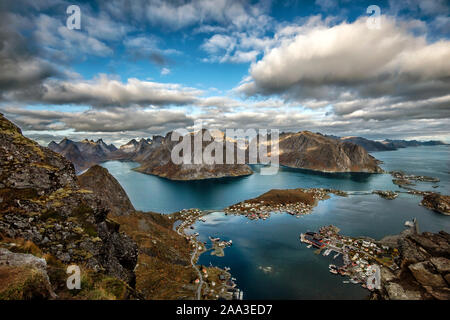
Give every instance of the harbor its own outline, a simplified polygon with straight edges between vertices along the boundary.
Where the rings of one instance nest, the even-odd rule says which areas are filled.
[[[315,247],[315,254],[321,254],[326,257],[330,256],[334,260],[341,256],[341,264],[335,263],[329,265],[329,272],[333,274],[342,276],[348,278],[343,283],[359,284],[364,288],[371,290],[378,289],[380,284],[380,267],[382,266],[394,271],[399,268],[396,262],[399,255],[398,249],[389,247],[381,244],[372,239],[363,237],[359,238],[349,237],[343,236],[339,234],[339,228],[330,224],[329,226],[321,227],[318,232],[308,232],[300,234],[300,241],[307,244],[308,248]]]
[[[191,245],[192,249],[191,260],[191,264],[197,275],[192,284],[196,289],[196,300],[205,299],[243,300],[243,291],[237,288],[236,279],[231,276],[229,268],[220,269],[211,265],[209,267],[199,266],[196,263],[201,254],[211,250],[211,255],[215,255],[219,257],[224,257],[224,248],[232,246],[233,240],[223,241],[219,238],[209,237],[212,245],[210,248],[207,248],[207,243],[198,240],[199,233],[195,232],[187,235],[184,230],[195,230],[194,225],[197,221],[206,222],[205,216],[212,212],[210,211],[203,211],[195,208],[193,209],[184,209],[171,215],[169,218],[174,221],[174,229],[177,233],[185,238]]]

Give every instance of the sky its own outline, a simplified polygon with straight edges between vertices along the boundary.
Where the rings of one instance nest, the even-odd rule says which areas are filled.
[[[201,120],[204,127],[218,129],[276,129],[295,132],[306,130],[341,136],[361,136],[371,139],[434,139],[450,142],[450,1],[441,0],[371,1],[343,0],[279,1],[209,0],[187,1],[136,0],[80,1],[46,0],[1,0],[0,5],[0,112],[21,127],[24,134],[45,145],[52,140],[58,141],[65,137],[76,140],[102,138],[105,142],[121,145],[133,138],[149,137],[179,128],[191,129],[195,121]],[[79,27],[73,28],[74,11],[67,9],[74,5],[79,8]]]

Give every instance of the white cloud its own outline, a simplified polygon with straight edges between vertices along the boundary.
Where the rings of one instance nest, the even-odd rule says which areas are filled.
[[[415,36],[389,18],[382,17],[381,30],[371,30],[367,28],[366,18],[361,18],[350,24],[345,22],[331,27],[324,25],[297,28],[295,37],[281,38],[279,45],[267,52],[261,60],[253,64],[250,69],[251,81],[241,85],[240,90],[250,94],[260,93],[265,94],[295,92],[295,97],[299,99],[314,98],[318,93],[322,94],[324,89],[329,90],[328,98],[334,98],[339,91],[355,90],[364,95],[377,95],[377,93],[395,95],[403,95],[414,82],[435,81],[437,89],[441,90],[443,85],[448,88],[448,78],[450,74],[450,41],[444,40],[429,44],[424,37]],[[395,86],[390,82],[396,82]]]
[[[167,68],[162,68],[161,73],[161,75],[166,75],[170,74],[171,70]]]

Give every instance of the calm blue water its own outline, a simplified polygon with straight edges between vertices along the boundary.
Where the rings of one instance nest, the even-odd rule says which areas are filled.
[[[285,214],[276,214],[267,220],[252,221],[240,216],[226,216],[221,211],[209,215],[206,222],[197,222],[192,232],[199,232],[201,241],[207,241],[209,236],[217,236],[225,240],[233,239],[233,246],[225,250],[225,257],[216,257],[206,253],[200,257],[199,263],[206,265],[229,266],[240,288],[244,290],[246,299],[365,299],[369,292],[356,285],[342,283],[343,277],[333,275],[328,272],[328,264],[333,262],[332,253],[329,257],[317,256],[298,241],[299,234],[308,230],[316,230],[321,226],[331,224],[338,226],[343,234],[356,236],[363,235],[379,239],[384,236],[398,233],[403,230],[404,221],[416,216],[422,231],[450,231],[450,217],[435,213],[418,205],[422,197],[402,194],[395,200],[386,200],[374,195],[353,195],[346,198],[334,196],[329,200],[321,201],[312,214],[298,218]],[[302,170],[282,169],[275,176],[261,176],[257,174],[248,177],[210,181],[176,182],[130,171],[137,163],[112,161],[103,164],[120,182],[127,192],[136,208],[141,210],[169,213],[185,208],[215,209],[219,211],[230,204],[254,197],[273,188],[324,187],[350,191],[370,191],[376,189],[401,190],[391,182],[391,175],[343,174],[320,174]],[[387,170],[402,170],[408,173],[433,176],[441,179],[436,190],[449,195],[450,185],[449,163],[450,148],[442,146],[400,149],[396,151],[373,153],[375,157],[384,161],[383,168]],[[431,183],[418,183],[416,189],[431,190]],[[265,273],[258,267],[272,267],[273,272]]]
[[[450,146],[423,146],[421,147],[414,147],[399,149],[395,151],[383,152],[373,152],[372,155],[385,163],[381,165],[386,171],[401,170],[410,174],[431,176],[439,178],[441,181],[436,184],[440,187],[432,190],[445,194],[450,194]],[[417,185],[416,189],[427,190],[431,190],[430,186],[435,185],[435,183],[421,183]]]
[[[111,161],[101,164],[115,176],[127,192],[136,209],[146,211],[169,213],[186,208],[213,209],[220,210],[227,206],[243,200],[255,197],[271,189],[277,188],[281,189],[302,187],[306,188],[319,187],[334,188],[349,191],[371,191],[376,189],[402,190],[392,183],[392,177],[387,174],[335,174],[315,173],[310,171],[285,168],[280,168],[278,174],[271,176],[263,176],[256,173],[247,177],[200,181],[180,182],[134,172],[130,169],[138,166],[138,163],[128,162]],[[373,153],[375,157],[385,162],[382,167],[387,170],[402,170],[412,174],[423,174],[440,178],[439,188],[435,190],[445,194],[450,194],[450,148],[444,146],[399,149],[395,151]],[[419,183],[416,188],[430,191],[432,183]]]

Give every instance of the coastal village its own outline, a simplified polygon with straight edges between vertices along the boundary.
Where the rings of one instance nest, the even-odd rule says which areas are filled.
[[[396,261],[399,256],[398,249],[390,247],[368,238],[358,238],[343,236],[339,234],[340,229],[335,226],[331,225],[320,228],[318,232],[308,232],[300,234],[300,241],[307,244],[309,248],[314,247],[316,249],[315,253],[325,256],[332,254],[334,260],[341,256],[343,264],[339,266],[332,264],[329,265],[329,271],[334,274],[348,277],[349,280],[344,280],[343,283],[361,284],[361,286],[370,290],[379,289],[380,279],[380,266],[386,267],[393,271],[399,268]]]
[[[189,235],[184,232],[185,229],[194,229],[194,224],[198,221],[206,221],[204,216],[210,213],[210,211],[202,211],[198,209],[184,209],[168,217],[172,220],[179,221],[179,224],[175,226],[175,230],[179,235],[184,236],[186,240],[190,242],[192,249],[191,264],[196,271],[198,275],[193,284],[197,287],[197,292],[196,299],[211,299],[234,300],[243,300],[243,292],[237,288],[236,279],[231,276],[230,268],[221,269],[216,267],[211,267],[207,268],[204,266],[197,266],[196,263],[201,254],[211,250],[211,254],[216,256],[223,257],[225,248],[232,245],[232,240],[222,241],[218,238],[209,237],[212,245],[208,250],[205,243],[198,240],[199,233],[197,232]]]

